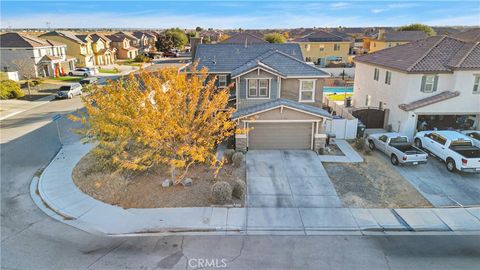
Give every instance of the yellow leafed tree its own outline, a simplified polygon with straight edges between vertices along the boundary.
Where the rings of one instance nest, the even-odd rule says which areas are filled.
[[[229,88],[219,89],[215,86],[215,78],[206,81],[207,73],[205,69],[197,71],[195,65],[189,74],[173,69],[166,69],[153,73],[141,72],[135,76],[131,75],[126,79],[110,82],[105,87],[96,87],[84,99],[86,114],[72,119],[84,122],[83,135],[89,140],[99,142],[94,153],[100,161],[109,163],[114,168],[133,171],[143,171],[160,164],[169,166],[175,184],[179,183],[186,175],[192,164],[199,163],[207,163],[213,166],[221,166],[215,156],[215,146],[226,138],[233,135],[235,131],[235,122],[231,121],[232,108],[227,108]]]

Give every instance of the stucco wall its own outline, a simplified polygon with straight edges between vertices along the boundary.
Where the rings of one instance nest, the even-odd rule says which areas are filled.
[[[286,78],[288,79],[283,79],[281,83],[281,87],[280,98],[288,99],[299,102],[300,79],[292,78]],[[323,94],[323,87],[325,84],[325,79],[315,79],[315,102],[305,102],[305,104],[320,107],[322,106]]]
[[[335,56],[342,57],[342,62],[347,62],[351,42],[299,42],[305,62],[307,58],[310,58],[310,61],[317,62],[318,58],[323,58],[331,56]],[[336,51],[334,49],[334,44],[340,44],[340,49]],[[321,46],[323,46],[323,51],[319,51]]]

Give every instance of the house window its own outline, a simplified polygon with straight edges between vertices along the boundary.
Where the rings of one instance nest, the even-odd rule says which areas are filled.
[[[218,86],[221,87],[226,87],[227,85],[227,76],[225,75],[219,75],[218,78]]]
[[[304,47],[307,51],[310,51],[310,44],[305,44]]]
[[[390,85],[391,83],[391,73],[390,71],[386,71],[385,78],[385,84],[386,84]]]
[[[430,93],[436,91],[436,82],[438,77],[434,75],[426,75],[422,77],[422,79],[421,92]]]
[[[480,75],[476,75],[475,77],[473,89],[473,93],[475,94],[479,94],[480,92],[480,86],[479,88],[480,82]]]
[[[314,102],[315,80],[300,80],[300,86],[299,101],[302,102]]]
[[[334,46],[334,51],[339,51],[340,49],[340,44],[335,43]]]
[[[323,52],[324,50],[324,46],[322,43],[319,48],[320,52]]]
[[[374,80],[377,81],[379,80],[379,70],[380,69],[376,68],[374,70]]]
[[[269,80],[267,79],[249,79],[248,82],[248,98],[268,98],[269,96]]]

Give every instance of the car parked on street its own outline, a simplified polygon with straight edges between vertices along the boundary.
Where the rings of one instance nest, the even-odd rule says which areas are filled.
[[[68,74],[68,75],[73,76],[82,76],[86,77],[95,75],[93,70],[92,70],[88,68],[76,68],[75,70],[71,70]]]
[[[480,173],[480,149],[474,145],[472,139],[464,134],[454,131],[447,130],[449,131],[426,131],[418,132],[415,136],[414,142],[416,147],[425,149],[433,155],[445,162],[447,170],[451,172],[457,171],[468,172],[475,172]]]
[[[386,154],[390,159],[391,163],[395,166],[401,164],[408,164],[412,165],[423,164],[427,162],[428,154],[414,146],[412,146],[407,137],[402,135],[398,133],[379,133],[375,134],[370,134],[367,138],[368,145],[371,150],[379,149],[378,150]]]
[[[163,56],[166,57],[179,57],[180,55],[178,51],[169,51],[167,52],[163,52]]]
[[[96,77],[86,77],[88,78],[84,78],[78,82],[82,85],[84,85],[97,84],[98,82],[98,78]]]
[[[471,138],[472,141],[475,146],[480,148],[480,131],[474,130],[465,130],[461,132]]]
[[[65,85],[61,86],[58,91],[56,97],[56,98],[63,99],[70,99],[74,97],[72,96],[81,95],[82,93],[82,85],[79,83],[72,83],[74,84]]]

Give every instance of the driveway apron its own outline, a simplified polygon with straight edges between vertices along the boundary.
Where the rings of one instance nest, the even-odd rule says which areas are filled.
[[[273,207],[277,208],[294,207],[304,208],[315,207],[342,207],[341,202],[326,172],[317,155],[313,151],[293,150],[255,150],[247,152],[247,180],[248,186],[247,207]]]

